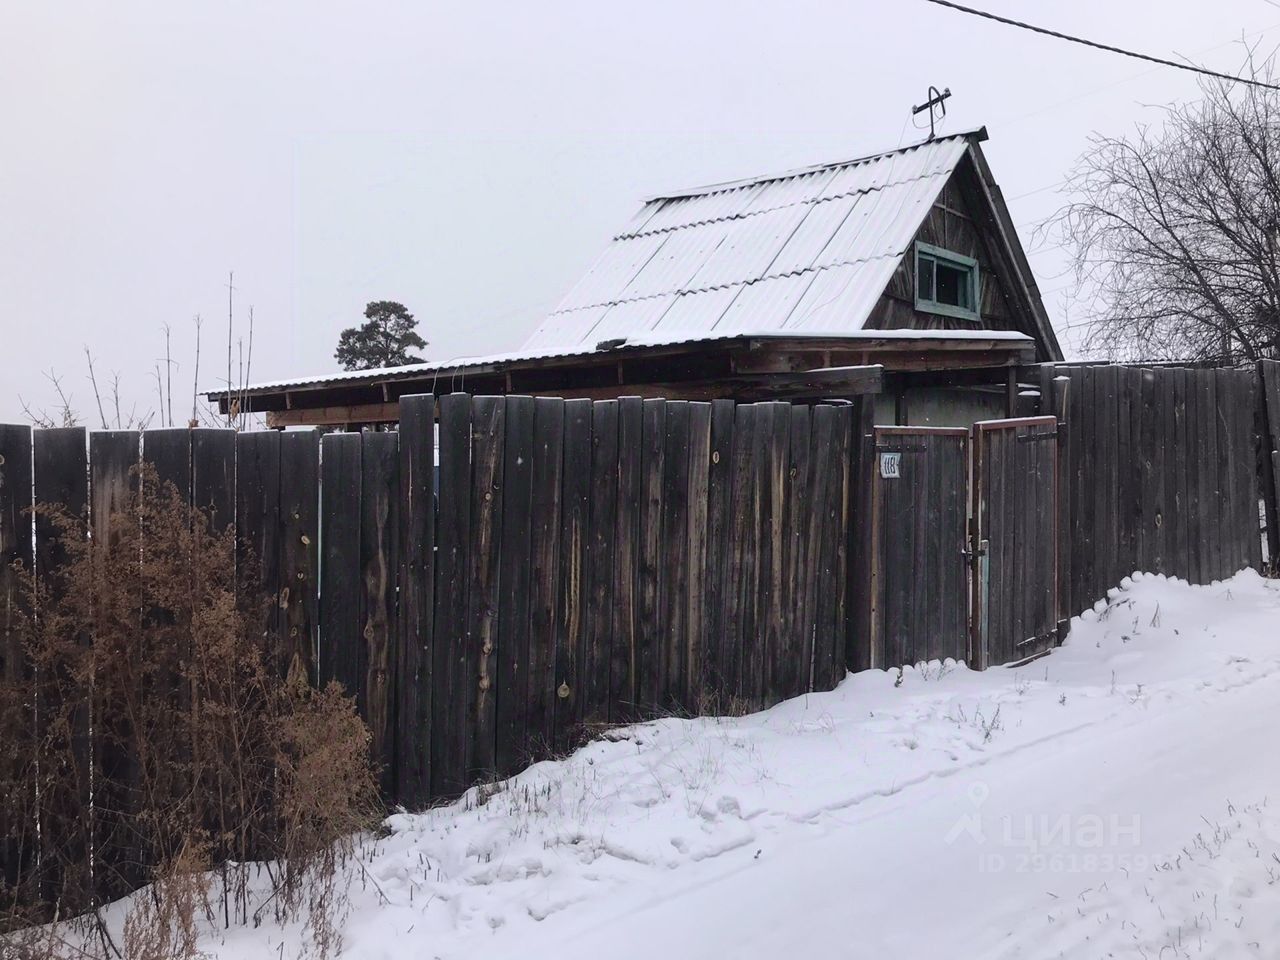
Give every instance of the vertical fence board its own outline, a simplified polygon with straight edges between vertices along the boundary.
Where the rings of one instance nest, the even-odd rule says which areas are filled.
[[[496,706],[495,702],[496,650],[501,642],[497,620],[499,597],[499,547],[501,542],[503,469],[505,432],[505,400],[500,397],[476,397],[473,402],[472,423],[472,476],[471,541],[468,572],[467,669],[469,687],[467,771],[471,780],[491,777],[496,766]]]
[[[1262,536],[1259,506],[1259,474],[1255,433],[1257,418],[1259,382],[1253,371],[1234,371],[1232,375],[1236,397],[1233,425],[1236,431],[1233,441],[1236,450],[1235,465],[1239,480],[1239,493],[1232,496],[1236,505],[1233,515],[1238,525],[1241,549],[1231,571],[1247,566],[1262,570]]]
[[[19,630],[23,596],[15,563],[30,571],[34,562],[30,510],[32,503],[32,434],[31,427],[0,424],[0,679],[9,684],[25,683],[30,675]],[[34,795],[19,803],[19,798],[0,795],[0,881],[8,890],[17,890],[24,884],[37,831],[33,820],[26,815],[34,801]],[[0,754],[0,764],[6,765],[16,762],[12,753],[3,750]],[[24,710],[22,731],[29,734],[30,714]],[[19,772],[10,768],[4,772],[11,776]]]
[[[127,747],[133,736],[126,719],[97,697],[93,706],[95,785],[95,814],[93,822],[93,842],[95,851],[94,892],[99,902],[114,901],[143,883],[142,855],[130,826],[131,811],[136,810],[138,774],[136,753]],[[137,478],[131,473],[140,461],[140,434],[136,431],[106,431],[90,433],[90,503],[91,535],[104,545],[112,538],[111,517],[124,511]]]
[[[1258,416],[1259,424],[1258,446],[1266,514],[1268,557],[1272,570],[1280,569],[1280,361],[1260,360],[1257,364],[1257,388],[1259,392]]]
[[[653,711],[660,703],[659,653],[663,636],[660,590],[660,575],[664,501],[663,477],[666,430],[666,400],[644,400],[642,411],[642,454],[640,504],[640,529],[637,596],[639,609],[636,650],[637,698],[641,712]]]
[[[529,662],[531,550],[535,402],[531,397],[507,397],[506,402],[502,476],[502,521],[498,579],[501,586],[498,613],[498,631],[500,639],[495,655],[497,684],[495,689],[496,731],[495,764],[499,776],[508,776],[516,771],[529,754],[527,742],[527,722],[529,703]]]
[[[236,451],[235,523],[237,547],[237,574],[241,590],[267,597],[271,600],[264,613],[264,645],[274,643],[279,617],[277,598],[280,587],[279,565],[280,553],[280,433],[272,431],[235,434]]]
[[[808,493],[808,509],[803,516],[805,547],[802,576],[805,586],[805,628],[809,635],[805,640],[811,649],[813,687],[818,690],[828,689],[835,660],[834,639],[826,626],[828,622],[826,603],[829,595],[819,587],[824,583],[823,535],[827,520],[825,509],[830,499],[839,466],[835,459],[834,445],[835,425],[835,407],[823,403],[812,408],[809,427],[810,447],[810,487]],[[867,550],[877,549],[877,545],[868,543]],[[883,601],[879,606],[884,611]]]
[[[1141,478],[1140,495],[1144,503],[1144,524],[1140,544],[1142,569],[1154,573],[1159,572],[1163,562],[1163,529],[1164,515],[1162,457],[1158,446],[1160,434],[1157,401],[1157,375],[1152,369],[1142,369],[1140,390],[1142,414],[1138,456],[1141,461]]]
[[[192,505],[208,515],[211,530],[222,531],[234,524],[235,506],[235,454],[236,434],[232,430],[199,428],[191,431]]]
[[[700,673],[702,685],[717,708],[721,710],[733,686],[726,672],[730,632],[727,607],[732,592],[729,570],[733,523],[732,504],[733,489],[732,470],[733,465],[735,404],[729,400],[715,400],[711,406],[707,492],[707,566],[704,584],[706,624],[702,642]]]
[[[396,432],[365,431],[361,436],[360,575],[358,597],[361,657],[361,685],[364,692],[364,717],[371,735],[370,754],[381,769],[380,784],[385,798],[396,796],[395,714],[398,665],[396,661],[398,544],[399,524],[399,438]]]
[[[434,442],[435,396],[412,396],[400,400],[400,500],[401,546],[399,585],[399,629],[396,659],[398,664],[396,747],[399,801],[412,811],[424,808],[431,798],[430,765],[432,705],[435,545],[435,465]]]
[[[660,626],[660,639],[657,651],[658,701],[664,710],[679,710],[684,706],[678,697],[683,687],[683,668],[681,653],[686,630],[686,593],[688,586],[688,539],[689,507],[688,496],[690,411],[688,401],[669,401],[666,406],[666,432],[662,480],[661,557],[658,567]]]
[[[754,588],[755,543],[750,518],[752,491],[752,449],[756,441],[756,407],[739,404],[734,411],[733,440],[731,452],[731,495],[729,513],[728,553],[725,571],[726,596],[722,644],[718,659],[727,697],[745,700],[746,695],[743,683],[743,667],[744,649],[754,625],[750,616],[749,597]]]
[[[1234,529],[1235,504],[1228,484],[1223,484],[1219,468],[1225,464],[1229,475],[1230,464],[1236,454],[1230,429],[1221,420],[1223,406],[1230,407],[1230,381],[1226,382],[1223,397],[1218,394],[1219,379],[1217,370],[1200,371],[1202,400],[1198,420],[1198,428],[1201,433],[1201,457],[1198,477],[1201,490],[1202,574],[1205,583],[1226,576],[1225,569],[1230,563],[1234,537],[1222,533]]]
[[[619,452],[618,400],[594,402],[592,410],[592,453],[590,466],[589,565],[587,579],[583,674],[583,717],[589,725],[608,722],[611,679],[618,510]]]
[[[781,657],[782,688],[787,696],[795,696],[813,688],[814,676],[812,596],[808,590],[804,575],[809,552],[809,543],[806,535],[810,515],[814,507],[812,500],[811,408],[797,404],[789,410],[787,475],[789,487],[784,536],[785,571],[784,588],[786,599]]]
[[[849,640],[846,658],[849,670],[863,670],[878,666],[878,662],[872,659],[871,612],[872,557],[871,536],[873,518],[872,495],[872,472],[876,469],[873,430],[875,397],[863,396],[854,401],[851,447],[852,466],[851,483],[853,508],[846,537],[846,547],[850,557],[850,597]],[[963,500],[966,490],[958,487],[953,493],[958,504]],[[816,474],[818,461],[811,456],[812,471]],[[963,571],[957,571],[957,577],[963,577]],[[805,601],[812,608],[811,598]]]
[[[584,703],[582,677],[586,628],[585,578],[589,561],[588,527],[590,511],[592,404],[591,400],[570,400],[565,402],[563,491],[562,502],[560,608],[556,660],[555,746],[558,752],[568,750],[580,733]]]
[[[689,517],[688,558],[689,568],[685,635],[681,638],[685,685],[681,693],[682,700],[691,711],[702,712],[705,702],[705,688],[702,682],[708,618],[707,587],[709,498],[712,409],[710,403],[690,403],[689,455]]]
[[[440,399],[438,539],[436,579],[436,594],[430,766],[433,793],[440,797],[456,796],[467,788],[467,709],[470,678],[467,672],[467,575],[471,528],[471,397],[452,393]]]
[[[610,720],[625,722],[637,716],[637,706],[638,552],[641,533],[641,504],[643,401],[637,397],[625,397],[618,401],[618,473],[617,477],[613,612],[610,690]]]
[[[532,758],[538,759],[549,755],[554,748],[556,689],[555,673],[557,656],[556,647],[559,625],[560,544],[565,412],[563,399],[536,398],[534,412],[534,446],[532,505],[530,611],[527,738]]]
[[[90,795],[90,723],[88,702],[67,702],[68,695],[76,686],[71,677],[40,672],[34,689],[38,735],[45,758],[59,757],[59,764],[69,757],[74,770],[74,785],[60,776],[41,776],[40,822],[43,851],[40,867],[40,882],[46,902],[60,901],[62,909],[75,914],[89,905],[80,897],[89,888],[87,869],[88,837],[84,838],[82,812],[87,809]],[[69,545],[63,542],[63,536],[85,537],[88,493],[86,435],[83,427],[42,429],[34,432],[32,453],[35,503],[49,507],[60,506],[77,521],[73,530],[60,531],[48,514],[39,511],[35,517],[35,573],[41,589],[54,598],[66,589],[64,566],[71,556]],[[90,637],[79,637],[80,644],[87,645]]]
[[[854,440],[854,422],[851,408],[845,404],[837,408],[836,436],[837,442],[836,454],[838,458],[831,488],[832,501],[829,512],[831,525],[832,550],[834,567],[834,604],[832,613],[833,659],[828,685],[833,686],[845,677],[848,667],[847,657],[848,643],[848,556],[846,531],[850,522],[852,467],[851,451]]]
[[[760,580],[763,616],[760,679],[763,703],[772,703],[782,699],[795,664],[784,665],[786,643],[783,635],[786,619],[787,598],[785,594],[787,506],[789,454],[790,404],[775,402],[764,406],[767,439],[762,464],[762,574]]]
[[[319,436],[314,430],[281,433],[280,532],[280,590],[279,594],[280,668],[284,676],[294,675],[315,683],[319,643],[319,489],[320,485]]]
[[[360,608],[361,566],[362,439],[357,433],[337,433],[324,436],[321,441],[321,490],[320,505],[321,539],[320,653],[317,673],[323,685],[336,680],[356,701],[362,715],[367,715],[367,691],[364,682],[364,642],[361,636]]]

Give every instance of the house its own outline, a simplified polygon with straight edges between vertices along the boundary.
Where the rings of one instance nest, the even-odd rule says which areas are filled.
[[[866,157],[654,196],[612,239],[593,266],[519,349],[509,353],[266,383],[233,394],[274,425],[358,426],[396,421],[398,397],[420,393],[534,394],[598,399],[633,395],[705,400],[714,398],[816,400],[877,393],[877,422],[960,425],[1013,411],[1017,391],[1018,366],[1063,358],[1005,203],[981,150],[987,132],[981,128]],[[229,399],[225,392],[208,395],[226,411]]]

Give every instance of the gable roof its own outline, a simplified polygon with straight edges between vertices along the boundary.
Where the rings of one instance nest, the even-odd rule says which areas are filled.
[[[976,138],[986,137],[980,130],[948,136],[886,153],[764,177],[713,185],[651,198],[573,289],[524,343],[527,350],[585,350],[615,338],[666,340],[729,336],[747,331],[797,335],[839,335],[860,331],[938,196]]]

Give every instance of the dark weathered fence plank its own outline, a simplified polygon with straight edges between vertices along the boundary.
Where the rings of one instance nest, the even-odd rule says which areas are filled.
[[[1256,366],[1258,399],[1257,418],[1259,422],[1258,438],[1258,452],[1267,530],[1268,560],[1274,570],[1280,562],[1280,361],[1259,360]]]
[[[467,770],[468,692],[471,680],[467,670],[468,571],[471,528],[471,426],[472,404],[470,396],[452,393],[440,399],[439,448],[439,488],[434,655],[431,738],[431,772],[432,792],[439,797],[457,796],[468,786]]]
[[[637,717],[637,700],[638,556],[640,538],[643,423],[643,401],[638,397],[626,397],[618,400],[618,423],[617,427],[618,461],[613,597],[612,643],[610,690],[610,718],[616,722],[625,722]]]
[[[704,582],[705,624],[702,642],[699,677],[709,701],[719,707],[733,688],[725,669],[730,641],[727,608],[732,592],[729,567],[733,524],[732,506],[733,484],[732,477],[735,404],[728,400],[716,400],[711,406],[707,487],[707,561]]]
[[[467,668],[469,683],[467,770],[471,780],[491,777],[496,766],[496,711],[495,696],[496,664],[495,651],[501,642],[497,619],[499,599],[499,549],[501,541],[503,469],[506,401],[500,397],[476,397],[473,404],[472,423],[472,520],[468,571]]]
[[[588,541],[590,562],[586,575],[586,621],[582,675],[583,719],[591,725],[608,722],[611,679],[618,510],[619,448],[618,400],[594,402],[592,412],[592,453],[590,469],[590,508]]]
[[[1242,499],[1245,509],[1239,512],[1245,539],[1245,560],[1254,570],[1263,571],[1263,534],[1259,527],[1264,521],[1265,510],[1260,509],[1261,490],[1259,486],[1261,474],[1258,464],[1258,432],[1260,408],[1260,380],[1250,371],[1240,371],[1237,375],[1242,398],[1237,423],[1239,433],[1237,438],[1242,454],[1239,458],[1239,468],[1244,489]]]
[[[222,531],[234,525],[235,507],[235,455],[236,433],[230,430],[199,428],[191,431],[192,505],[207,514],[211,530]]]
[[[761,703],[772,703],[784,698],[789,676],[783,665],[786,645],[783,635],[788,601],[784,591],[787,559],[785,549],[786,542],[789,448],[790,404],[773,402],[766,404],[764,410],[767,441],[761,463],[762,540],[760,589],[763,635],[760,676]]]
[[[831,528],[829,532],[834,567],[833,602],[831,628],[833,639],[833,657],[827,686],[832,687],[845,677],[848,667],[847,661],[849,612],[848,607],[848,559],[846,531],[851,520],[852,447],[854,442],[852,409],[847,405],[840,405],[836,413],[836,455],[838,459],[830,492],[831,498],[829,512]],[[956,528],[963,534],[963,523]]]
[[[872,472],[875,468],[874,433],[874,397],[859,397],[854,402],[851,441],[851,471],[850,478],[852,510],[845,539],[849,560],[849,634],[846,656],[848,668],[857,671],[879,666],[873,659],[871,617],[872,555],[870,534],[873,521],[872,486]],[[953,493],[955,506],[964,514],[966,489],[957,486]],[[811,456],[814,473],[817,469],[817,459]],[[806,598],[806,604],[812,609],[812,598]],[[963,579],[962,569],[954,575]]]
[[[664,502],[664,454],[666,446],[666,400],[644,400],[642,411],[640,514],[637,591],[638,619],[636,634],[636,698],[641,712],[653,711],[659,704],[661,684],[660,651],[663,637],[660,589],[660,568],[664,560],[661,550]]]
[[[532,483],[532,503],[529,655],[527,737],[532,759],[542,759],[554,750],[556,691],[556,645],[559,632],[560,547],[562,482],[564,465],[564,400],[538,397],[535,401]]]
[[[17,564],[29,572],[34,562],[30,510],[32,506],[32,431],[26,426],[0,424],[0,678],[7,684],[29,684],[32,671],[26,659],[19,629],[24,599]],[[0,883],[23,899],[35,899],[26,891],[38,832],[33,810],[36,797],[33,783],[29,795],[22,797],[0,794]],[[0,765],[4,765],[5,779],[23,779],[21,771],[8,765],[18,763],[12,751],[0,751]],[[31,735],[34,717],[25,709],[21,719],[24,734]]]
[[[681,710],[685,708],[679,697],[684,685],[684,666],[682,654],[687,631],[685,602],[689,572],[689,481],[690,414],[688,401],[670,401],[666,409],[666,434],[663,472],[662,559],[658,568],[661,626],[657,671],[659,702],[665,710]]]
[[[1198,480],[1201,488],[1202,579],[1207,582],[1228,576],[1226,569],[1231,566],[1231,553],[1234,539],[1230,532],[1237,529],[1234,498],[1225,495],[1230,490],[1230,483],[1223,484],[1223,472],[1228,479],[1236,452],[1230,429],[1220,429],[1222,408],[1231,406],[1232,383],[1228,380],[1223,382],[1215,370],[1201,371],[1202,396],[1197,425],[1202,438]],[[1222,396],[1217,392],[1220,381],[1224,388]]]
[[[235,524],[238,556],[237,570],[240,589],[251,595],[262,595],[269,599],[264,615],[264,649],[273,650],[279,619],[278,597],[280,588],[280,458],[281,432],[268,431],[235,434],[236,474],[235,497]]]
[[[398,673],[395,638],[397,633],[397,574],[399,566],[399,438],[396,432],[365,431],[361,436],[360,589],[358,595],[361,688],[363,692],[363,714],[371,736],[369,753],[380,769],[380,785],[385,797],[396,796],[396,699],[394,687]]]
[[[435,463],[434,442],[435,396],[412,396],[400,400],[400,504],[401,536],[398,634],[396,658],[398,664],[396,745],[398,798],[410,811],[424,808],[431,798],[430,765],[431,748],[435,553]]]
[[[318,675],[316,669],[319,651],[319,540],[320,454],[318,434],[310,429],[281,433],[280,462],[280,587],[279,596],[280,668],[285,676],[294,675],[314,683]]]
[[[706,604],[707,582],[710,456],[711,452],[711,403],[693,402],[690,406],[689,449],[689,499],[688,556],[689,570],[687,594],[685,636],[681,638],[684,669],[684,685],[680,697],[690,711],[701,712],[707,697],[702,682],[703,670],[702,661],[705,654],[708,611]]]
[[[77,686],[65,672],[40,671],[35,686],[35,711],[44,760],[58,764],[57,775],[40,776],[40,823],[43,852],[40,864],[40,882],[46,902],[60,902],[61,908],[75,914],[89,905],[83,898],[89,887],[87,839],[82,830],[90,796],[90,704],[85,700],[69,702]],[[54,599],[67,589],[65,566],[72,554],[66,537],[84,538],[87,531],[88,474],[85,429],[75,427],[37,430],[33,437],[34,494],[37,505],[63,508],[76,522],[71,530],[60,530],[46,511],[35,513],[35,573],[42,592]],[[72,777],[69,781],[61,764],[70,762]],[[79,637],[81,645],[88,645],[90,637]]]
[[[1252,371],[1220,371],[1219,383],[1224,390],[1218,401],[1229,410],[1228,422],[1220,423],[1219,440],[1230,443],[1231,455],[1225,476],[1221,477],[1224,494],[1231,504],[1230,512],[1222,521],[1230,532],[1224,541],[1235,549],[1226,549],[1221,559],[1221,576],[1229,576],[1246,566],[1260,569],[1262,534],[1260,529],[1257,444],[1255,435],[1258,403],[1257,379]]]
[[[18,626],[24,598],[16,563],[30,572],[33,562],[30,509],[32,505],[32,431],[26,426],[0,424],[0,676],[6,684],[28,683],[31,672],[24,653]],[[37,831],[34,818],[28,816],[35,801],[33,783],[32,796],[22,797],[0,795],[0,883],[12,891],[24,885],[30,865]],[[0,765],[16,763],[16,757],[8,750],[0,753]],[[19,773],[11,768],[5,770],[6,779]],[[34,721],[28,713],[23,716],[24,726]]]
[[[495,698],[496,724],[495,766],[500,777],[516,772],[529,755],[527,736],[529,693],[531,590],[531,560],[535,401],[529,397],[507,397],[506,402],[502,476],[502,521],[498,578],[500,589],[498,616],[499,643],[495,652],[496,676]]]
[[[813,688],[814,670],[813,641],[813,597],[804,578],[810,546],[807,536],[809,519],[814,506],[812,499],[812,464],[811,409],[797,404],[789,410],[787,478],[789,486],[784,535],[785,570],[784,577],[784,592],[786,599],[779,663],[781,686],[785,696],[795,696]]]
[[[155,468],[157,480],[162,492],[167,484],[172,484],[179,496],[185,502],[189,502],[191,483],[191,448],[192,432],[186,428],[168,428],[144,431],[142,435],[142,458]]]
[[[321,567],[320,626],[318,675],[322,684],[337,681],[364,711],[367,703],[363,672],[360,612],[361,564],[362,441],[359,433],[339,433],[324,436],[321,441]]]
[[[95,856],[94,889],[99,902],[110,902],[137,888],[144,880],[144,856],[131,825],[132,811],[137,810],[139,777],[136,752],[128,748],[133,736],[126,717],[97,695],[93,707],[95,786],[95,812],[93,827]],[[90,433],[90,503],[91,535],[105,546],[113,539],[112,516],[124,513],[137,480],[135,471],[139,463],[141,439],[138,431],[107,431]]]
[[[555,746],[559,752],[568,749],[579,737],[584,707],[583,668],[586,627],[586,575],[590,557],[588,535],[590,507],[592,405],[591,400],[570,400],[565,402],[563,491],[561,502],[561,574],[555,673],[556,679]]]

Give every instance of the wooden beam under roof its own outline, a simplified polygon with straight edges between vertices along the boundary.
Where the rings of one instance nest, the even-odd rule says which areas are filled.
[[[723,378],[712,380],[659,384],[628,384],[575,388],[550,389],[540,394],[568,399],[612,399],[624,396],[706,401],[718,399],[733,399],[745,402],[772,400],[794,400],[799,401],[844,398],[882,392],[884,371],[880,365],[827,368],[805,371]],[[399,421],[398,403],[370,403],[312,408],[299,408],[268,412],[265,420],[270,428],[294,426],[358,426]]]

